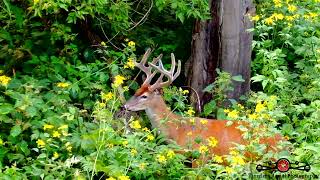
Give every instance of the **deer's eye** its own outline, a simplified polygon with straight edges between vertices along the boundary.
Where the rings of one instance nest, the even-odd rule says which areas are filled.
[[[148,96],[145,95],[141,96],[141,98],[146,99],[147,97]]]

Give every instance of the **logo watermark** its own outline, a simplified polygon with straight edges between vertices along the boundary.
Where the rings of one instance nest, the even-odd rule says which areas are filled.
[[[282,158],[274,162],[269,162],[268,165],[260,165],[260,164],[256,166],[256,169],[258,172],[268,170],[283,172],[286,172],[290,170],[291,169],[299,170],[308,172],[311,170],[311,166],[309,164],[303,163],[298,162],[292,163],[287,159],[286,158]]]

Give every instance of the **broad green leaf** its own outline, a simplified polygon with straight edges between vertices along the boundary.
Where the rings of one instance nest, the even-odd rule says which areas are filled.
[[[13,126],[13,127],[10,132],[10,135],[14,137],[19,136],[17,135],[21,134],[22,130],[20,125],[17,125]]]
[[[214,84],[212,84],[208,85],[204,90],[203,88],[203,92],[211,92],[213,90],[214,86]]]
[[[23,142],[19,143],[19,146],[22,152],[24,152],[24,153],[27,157],[30,153],[30,149],[29,151],[28,145],[26,141],[21,141]]]
[[[204,106],[204,111],[203,111],[205,116],[207,116],[211,114],[216,108],[216,102],[212,100],[213,101],[211,101]]]
[[[244,82],[245,81],[242,77],[241,75],[236,75],[238,76],[234,76],[231,78],[235,81],[240,82]]]
[[[14,112],[14,108],[13,105],[12,105],[8,103],[1,103],[0,106],[0,114],[4,115],[12,112],[13,110]]]

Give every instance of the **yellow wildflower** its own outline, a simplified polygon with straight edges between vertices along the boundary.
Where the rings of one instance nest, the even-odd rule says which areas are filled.
[[[272,25],[274,22],[273,18],[271,17],[273,16],[269,17],[265,19],[265,23],[268,25]]]
[[[189,93],[189,91],[188,90],[184,90],[181,92],[185,95]]]
[[[169,159],[170,159],[174,157],[175,156],[175,152],[173,150],[169,150],[167,153],[168,160]]]
[[[68,125],[63,125],[58,128],[59,130],[64,129],[68,129]]]
[[[258,118],[258,115],[254,113],[252,114],[250,114],[248,115],[249,119],[254,120]]]
[[[159,161],[161,163],[165,163],[166,161],[166,157],[162,155],[157,155],[157,161]]]
[[[227,114],[228,117],[232,119],[235,119],[239,117],[239,112],[237,110],[233,110]]]
[[[126,140],[122,142],[123,147],[124,146],[127,146],[128,145],[128,141]]]
[[[218,140],[214,137],[212,136],[208,138],[208,146],[213,147],[214,147],[218,144]]]
[[[67,146],[66,149],[69,153],[70,152],[72,151],[72,146]]]
[[[109,92],[108,93],[104,94],[106,93],[102,93],[102,99],[105,101],[110,101],[108,100],[112,99],[113,95],[113,93]]]
[[[126,78],[120,75],[117,75],[116,77],[115,75],[114,82],[115,87],[118,87],[124,83],[124,81]]]
[[[106,104],[104,103],[98,103],[99,107],[102,108],[106,107]]]
[[[258,15],[253,16],[251,17],[251,21],[259,21],[260,20],[260,16]]]
[[[43,126],[43,130],[55,128],[54,127],[53,125],[45,124]]]
[[[70,86],[70,84],[65,82],[59,82],[58,84],[57,82],[57,87],[64,88],[68,88],[66,87]]]
[[[68,142],[64,145],[66,146],[70,146],[71,144],[72,143]]]
[[[234,171],[232,168],[227,166],[225,169],[226,173],[229,174],[233,173]]]
[[[142,130],[146,132],[150,132],[150,130],[146,127],[145,126]]]
[[[203,145],[202,144],[199,148],[199,152],[202,154],[207,152],[209,150],[207,146]]]
[[[137,154],[138,153],[136,149],[133,149],[129,152],[131,152],[131,156],[132,154],[133,156]]]
[[[295,19],[300,17],[300,15],[298,14],[294,14],[296,15],[293,15],[294,20]]]
[[[231,111],[228,109],[224,109],[224,113],[229,113]]]
[[[144,170],[146,165],[146,163],[140,163],[139,165],[139,169],[142,170]]]
[[[45,141],[41,140],[43,139],[38,139],[36,142],[39,148],[43,148],[45,145],[46,144]]]
[[[240,153],[234,150],[233,150],[228,153],[231,155],[238,155]]]
[[[119,176],[118,179],[119,180],[130,180],[129,176],[127,176],[121,175],[123,176]]]
[[[55,153],[54,151],[53,156],[55,159],[59,158],[59,155],[56,151]]]
[[[240,109],[244,109],[244,106],[240,104],[237,104],[237,105]]]
[[[293,21],[294,19],[294,17],[292,16],[287,16],[284,18],[288,21]]]
[[[275,19],[276,20],[280,20],[284,19],[284,15],[280,13],[273,13],[273,15],[272,15]]]
[[[297,9],[298,8],[294,5],[288,5],[288,11],[291,12],[295,12]]]
[[[256,104],[255,112],[259,113],[260,112],[264,110],[265,108],[264,104],[261,103],[261,101],[257,101],[259,102]]]
[[[151,134],[150,134],[148,135],[147,136],[147,140],[152,141],[156,138]]]
[[[314,18],[314,17],[318,16],[318,14],[313,12],[309,12],[309,16],[312,18]]]
[[[138,120],[136,120],[135,122],[134,120],[131,124],[130,122],[130,127],[134,129],[140,129],[141,127],[141,126]]]
[[[117,180],[115,178],[111,177],[110,177],[105,180]]]
[[[244,165],[245,163],[244,159],[242,157],[238,156],[233,156],[232,159],[232,164],[235,165]]]
[[[133,47],[135,46],[135,42],[131,41],[129,41],[128,44],[128,46]]]
[[[55,137],[59,138],[61,135],[58,131],[54,131],[52,135],[54,137]]]
[[[223,160],[222,156],[215,155],[213,158],[214,162],[218,163],[222,163],[223,161]]]
[[[208,120],[202,119],[200,121],[201,124],[206,125],[208,122]]]
[[[103,46],[106,46],[106,44],[103,40],[100,44]]]
[[[194,115],[195,111],[190,107],[186,113],[187,115],[192,116]]]
[[[273,0],[273,1],[275,5],[275,7],[282,7],[282,3],[281,0]]]
[[[40,3],[38,2],[41,0],[34,0],[34,2],[33,0],[34,4]]]
[[[11,80],[11,78],[7,76],[3,75],[1,76],[0,77],[0,84],[4,85],[2,86],[7,86]]]
[[[124,66],[124,68],[127,68],[134,69],[135,65],[133,59],[134,58],[128,58],[128,60]]]
[[[110,143],[109,143],[105,146],[108,148],[113,148],[114,146],[114,144]]]

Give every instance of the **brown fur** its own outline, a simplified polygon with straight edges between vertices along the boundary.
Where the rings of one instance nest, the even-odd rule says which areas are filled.
[[[213,137],[217,139],[218,143],[216,147],[209,149],[210,153],[221,156],[229,154],[230,148],[235,147],[235,143],[245,145],[251,140],[246,140],[242,138],[242,132],[237,128],[240,124],[248,127],[248,124],[243,121],[233,121],[233,125],[227,126],[228,120],[202,119],[194,116],[195,124],[191,124],[190,118],[179,116],[175,114],[168,108],[160,94],[155,94],[155,92],[150,92],[148,86],[143,86],[136,92],[135,97],[143,94],[146,92],[153,94],[150,98],[145,105],[146,111],[149,118],[152,124],[153,128],[157,128],[169,140],[173,140],[179,145],[186,149],[191,142],[191,148],[195,149],[199,148],[199,144],[194,143],[196,138],[200,138],[204,140],[208,139],[209,137]],[[268,137],[260,139],[260,143],[267,145],[267,151],[278,151],[277,147],[276,149],[277,142],[285,139],[280,135],[278,134],[273,137]],[[245,156],[249,158],[249,159],[256,158],[255,156],[249,153],[245,153]],[[208,120],[208,123],[205,125],[201,124],[200,120]],[[192,132],[192,135],[188,135],[188,132]],[[160,123],[164,120],[164,123]]]
[[[149,91],[149,86],[142,86],[142,87],[138,89],[134,95],[135,96],[139,96],[148,91]]]

